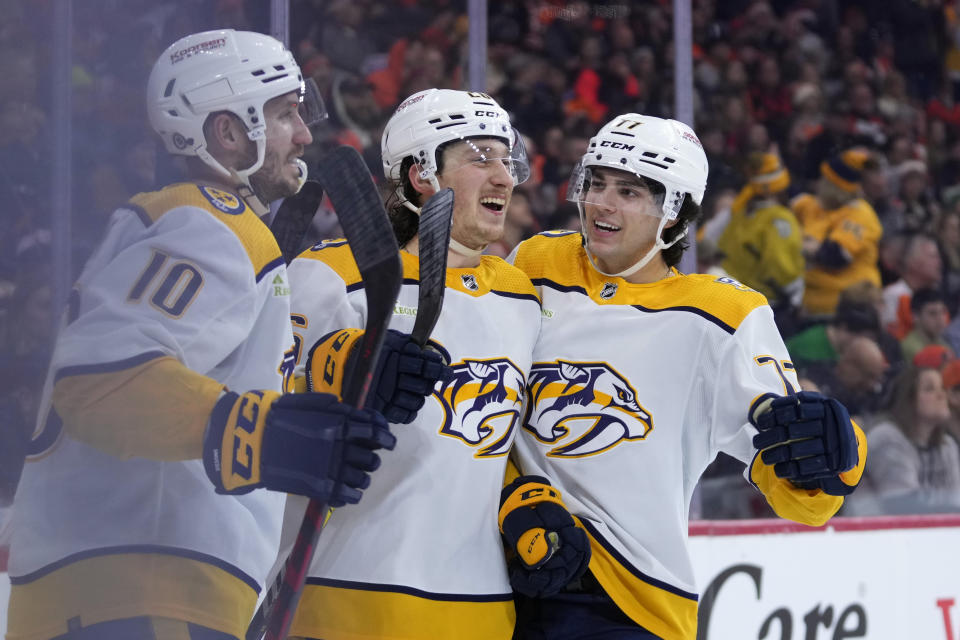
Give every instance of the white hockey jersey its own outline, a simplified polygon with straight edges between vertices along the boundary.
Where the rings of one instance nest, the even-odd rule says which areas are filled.
[[[696,636],[697,594],[686,542],[691,494],[703,472],[720,450],[746,463],[751,477],[779,515],[810,524],[821,524],[837,510],[843,500],[815,491],[802,491],[779,479],[757,458],[751,440],[756,431],[747,419],[752,407],[767,397],[795,391],[799,383],[764,296],[727,277],[679,274],[651,284],[634,284],[598,273],[588,262],[578,232],[544,233],[520,244],[513,263],[528,274],[541,295],[544,320],[527,386],[528,402],[515,453],[522,473],[545,475],[562,492],[566,505],[580,520],[590,536],[593,553],[590,568],[611,598],[635,621],[665,640],[688,640]]]
[[[217,495],[200,462],[203,427],[221,388],[282,390],[293,373],[293,345],[285,267],[273,235],[233,193],[185,182],[138,196],[114,213],[106,237],[86,265],[76,285],[67,321],[58,338],[33,446],[15,499],[10,569],[12,586],[8,639],[17,640],[49,638],[67,632],[67,628],[142,615],[164,616],[208,626],[242,637],[279,546],[284,495],[261,490],[238,496]],[[103,448],[72,437],[73,415],[60,415],[50,404],[61,386],[72,381],[87,387],[92,405],[107,397],[120,412],[120,427],[103,434]],[[200,379],[202,392],[182,391],[182,377],[155,376],[149,386],[142,383],[162,363],[172,363],[164,370],[191,370],[190,385]],[[154,457],[148,444],[124,442],[135,427],[158,446]],[[164,448],[178,438],[197,448],[173,455]],[[171,399],[200,397],[193,405]]]
[[[496,517],[507,458],[520,418],[521,400],[540,323],[540,304],[529,281],[520,271],[497,257],[484,256],[478,268],[448,268],[443,309],[431,338],[448,352],[455,377],[437,388],[411,424],[391,427],[398,440],[395,450],[381,453],[382,463],[359,504],[335,510],[323,531],[290,635],[335,640],[412,639],[509,640],[516,620]],[[302,353],[299,376],[311,346],[330,330],[364,326],[366,302],[356,265],[344,240],[319,244],[290,264],[294,331]],[[411,332],[418,304],[418,258],[403,251],[404,283],[389,327],[405,332]],[[291,496],[284,524],[284,541],[291,544],[306,501]]]

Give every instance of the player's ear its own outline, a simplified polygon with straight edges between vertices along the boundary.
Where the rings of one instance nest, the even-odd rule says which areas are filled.
[[[221,112],[212,115],[205,126],[208,145],[228,151],[237,152],[243,152],[249,144],[245,129],[237,117],[228,112]]]
[[[419,164],[413,163],[408,170],[408,178],[413,188],[419,193],[429,196],[433,194],[435,190],[428,178],[424,174],[423,168]]]

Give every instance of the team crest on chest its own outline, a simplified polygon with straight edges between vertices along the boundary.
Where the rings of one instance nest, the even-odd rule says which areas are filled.
[[[502,456],[507,454],[512,444],[515,426],[518,420],[524,386],[524,375],[508,358],[490,359],[464,360],[452,366],[454,375],[434,392],[443,407],[444,417],[440,433],[460,440],[476,449],[474,457],[481,458]]]
[[[653,428],[652,415],[638,402],[636,392],[626,379],[605,362],[575,362],[558,360],[553,362],[535,363],[531,369],[527,391],[527,405],[523,426],[541,442],[552,447],[545,455],[552,457],[582,457],[601,453],[625,441],[640,440],[646,437]]]
[[[475,291],[479,290],[479,286],[477,282],[476,277],[472,274],[466,274],[461,276],[462,282],[465,287],[471,291]]]
[[[618,284],[610,282],[606,282],[608,283],[604,283],[603,287],[600,293],[600,297],[605,300],[609,300],[615,295],[618,289]]]

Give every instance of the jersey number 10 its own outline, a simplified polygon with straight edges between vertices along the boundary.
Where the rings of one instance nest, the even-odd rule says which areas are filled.
[[[152,292],[149,299],[151,305],[166,314],[179,319],[196,297],[203,283],[203,278],[199,270],[193,265],[185,261],[176,262],[167,268],[164,268],[170,256],[155,249],[152,255],[150,261],[133,286],[127,298],[131,302],[140,302],[149,288]],[[158,276],[163,270],[163,277]]]

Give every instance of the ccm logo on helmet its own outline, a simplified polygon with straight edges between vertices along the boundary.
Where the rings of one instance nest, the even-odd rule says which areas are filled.
[[[630,151],[634,149],[636,145],[629,145],[624,143],[613,141],[603,140],[600,144],[601,147],[609,147],[614,149],[618,149]]]
[[[491,111],[477,110],[475,112],[475,116],[495,118],[498,116],[497,112]]]

